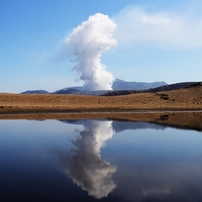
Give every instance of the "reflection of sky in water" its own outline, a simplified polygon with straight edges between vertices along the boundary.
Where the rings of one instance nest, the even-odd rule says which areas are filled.
[[[197,132],[172,129],[168,128],[163,131],[152,130],[139,130],[120,133],[115,134],[113,140],[108,141],[106,150],[103,154],[105,157],[105,152],[108,153],[116,147],[120,148],[118,157],[113,154],[108,158],[113,160],[113,164],[116,165],[118,170],[115,174],[113,179],[118,182],[119,182],[115,191],[113,193],[121,198],[136,201],[185,201],[202,201],[202,195],[201,189],[202,181],[202,149],[201,145],[202,139],[202,134]]]
[[[185,130],[173,129],[148,123],[88,120],[75,122],[43,121],[0,121],[0,198],[8,197],[6,201],[24,201],[30,201],[30,197],[33,201],[74,201],[91,201],[109,195],[102,200],[109,201],[198,201],[202,201],[202,133],[189,130]],[[64,177],[64,171],[66,173],[67,178]]]

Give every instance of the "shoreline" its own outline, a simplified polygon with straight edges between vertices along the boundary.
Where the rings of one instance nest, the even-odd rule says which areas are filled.
[[[34,117],[38,116],[49,117],[72,116],[87,116],[91,117],[95,116],[96,117],[100,116],[102,117],[111,115],[115,117],[117,116],[124,115],[136,115],[140,114],[144,115],[151,114],[162,114],[169,113],[167,114],[186,113],[202,113],[202,109],[142,109],[124,110],[118,109],[120,110],[104,110],[106,111],[100,110],[95,111],[93,110],[66,110],[50,110],[52,111],[46,110],[19,110],[9,110],[9,112],[0,112],[0,120],[4,118],[11,117],[13,117],[17,119],[19,117]]]
[[[65,110],[67,109],[59,110],[42,110],[38,109],[30,110],[25,109],[23,110],[12,110],[0,111],[0,116],[13,115],[27,115],[46,114],[88,114],[120,114],[118,113],[125,114],[130,114],[149,113],[166,113],[164,112],[171,113],[185,113],[198,112],[202,113],[202,109],[199,108],[199,109],[176,109],[175,108],[171,109],[160,109],[156,108],[158,109],[130,109],[106,110],[99,109],[95,110],[91,109],[85,110],[75,109],[77,110]]]
[[[151,93],[144,93],[115,96],[96,96],[74,95],[60,95],[54,94],[42,95],[0,94],[0,120],[13,120],[17,119],[40,120],[52,119],[61,120],[96,119],[109,119],[129,121],[138,121],[172,125],[183,127],[194,128],[198,130],[202,130],[202,86],[195,86],[193,87],[170,91]]]
[[[84,113],[80,112],[72,113],[64,113],[66,112],[60,113],[61,112],[55,113],[28,113],[24,114],[20,113],[16,114],[0,114],[0,121],[13,120],[69,120],[73,120],[92,119],[96,119],[103,120],[101,119],[121,121],[144,122],[148,122],[168,126],[178,128],[191,129],[199,131],[202,131],[202,110],[159,110],[139,110],[135,112],[121,111],[123,112],[90,112]]]

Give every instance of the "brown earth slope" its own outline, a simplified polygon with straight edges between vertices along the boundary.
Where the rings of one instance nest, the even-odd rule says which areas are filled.
[[[104,112],[125,111],[148,110],[202,110],[202,83],[198,83],[200,84],[191,87],[178,90],[168,91],[153,93],[143,93],[127,95],[115,96],[95,96],[73,95],[33,95],[11,94],[0,94],[0,114],[11,113],[24,113],[47,112]]]
[[[143,93],[119,96],[93,96],[71,95],[32,95],[10,94],[0,94],[0,119],[57,119],[62,120],[93,118],[98,118],[117,119],[137,121],[144,121],[173,126],[175,127],[190,128],[202,131],[202,112],[198,110],[202,110],[202,84],[200,84],[179,90],[168,91],[153,93]]]

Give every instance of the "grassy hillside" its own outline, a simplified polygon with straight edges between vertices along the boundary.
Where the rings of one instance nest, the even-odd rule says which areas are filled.
[[[0,113],[14,113],[37,112],[70,112],[93,111],[97,112],[112,111],[121,111],[144,110],[183,110],[202,109],[202,84],[200,84],[186,88],[178,90],[157,92],[155,93],[142,93],[126,95],[114,96],[95,96],[73,95],[33,95],[11,94],[0,94]]]
[[[193,110],[202,110],[202,85],[199,84],[191,87],[178,90],[168,91],[153,93],[143,93],[126,95],[116,96],[93,96],[71,95],[53,95],[48,94],[40,95],[5,94],[0,94],[0,119],[52,119],[65,120],[76,119],[99,118],[115,119],[154,122],[160,124],[185,128],[190,128],[202,131],[202,113]],[[156,110],[158,111],[151,111]]]

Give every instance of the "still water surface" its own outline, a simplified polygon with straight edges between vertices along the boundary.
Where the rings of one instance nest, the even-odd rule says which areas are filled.
[[[25,120],[0,121],[0,201],[44,201],[136,201],[152,202],[157,201],[202,201],[202,133],[194,130],[185,130],[161,126],[156,124],[140,122],[125,122],[109,120],[96,120],[62,121],[53,120],[39,121],[33,120],[29,121]]]

